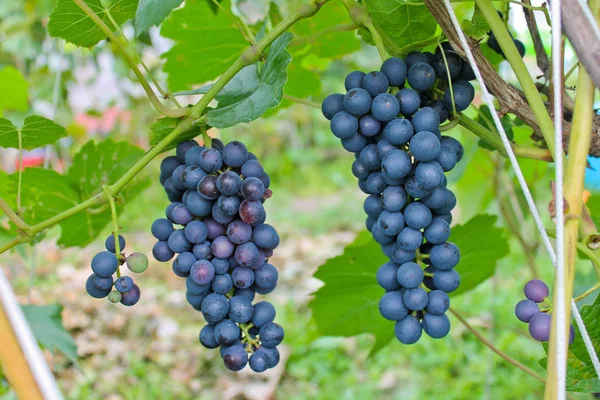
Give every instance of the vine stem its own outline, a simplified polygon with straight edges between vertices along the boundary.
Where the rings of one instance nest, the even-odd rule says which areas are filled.
[[[314,108],[321,109],[321,105],[315,102],[314,102],[289,95],[288,95],[284,93],[283,95],[283,99],[296,103],[308,106]]]
[[[29,229],[29,225],[18,215],[13,211],[11,207],[7,204],[5,200],[0,197],[0,208],[7,216],[11,222],[13,222],[18,229],[25,230]]]
[[[291,42],[289,46],[297,46],[313,42],[318,38],[329,33],[338,32],[352,31],[358,29],[360,26],[353,22],[349,23],[343,24],[327,28],[310,36],[303,37],[295,39]]]
[[[582,198],[585,169],[587,164],[587,155],[589,151],[592,128],[594,92],[595,88],[593,82],[584,67],[579,69],[578,90],[576,95],[569,146],[569,156],[567,160],[565,175],[567,179],[564,186],[565,221],[564,230],[564,269],[562,279],[564,283],[564,289],[561,293],[555,286],[553,303],[557,304],[559,296],[563,296],[564,304],[570,305],[573,289],[575,270],[576,252],[578,241],[579,225],[582,212],[583,202]],[[550,335],[548,362],[548,382],[554,382],[558,379],[556,367],[557,349],[557,340],[556,335]],[[571,307],[567,306],[564,313],[564,319],[559,321],[556,313],[552,313],[552,325],[551,332],[556,332],[557,323],[565,324],[565,332],[568,332],[571,318]],[[545,399],[554,399],[558,397],[556,384],[546,386]],[[600,8],[600,0],[594,0],[591,5],[594,4],[596,9]],[[568,347],[568,335],[565,335],[564,352]]]
[[[256,45],[256,39],[254,35],[246,23],[242,20],[237,18],[228,10],[223,7],[218,0],[212,0],[212,3],[228,16],[232,21],[240,30],[242,34],[251,45]]]
[[[366,0],[364,1],[362,6],[352,0],[341,0],[350,17],[357,25],[365,27],[370,32],[376,47],[383,62],[388,58],[385,46],[381,34],[374,25],[367,10]]]
[[[298,11],[282,21],[277,25],[254,46],[251,46],[231,65],[191,110],[188,116],[180,120],[174,129],[152,148],[137,162],[116,182],[108,187],[109,194],[114,197],[149,163],[158,155],[178,136],[191,128],[194,123],[202,120],[201,115],[215,96],[243,67],[257,62],[264,51],[273,41],[299,20],[315,15],[328,0],[313,0],[312,2],[301,7]],[[83,202],[40,223],[30,226],[12,240],[0,246],[0,254],[12,248],[20,243],[29,242],[34,235],[70,217],[95,205],[104,205],[107,201],[104,194],[100,193]],[[81,3],[81,0],[73,0],[73,1]]]
[[[120,270],[121,252],[119,236],[119,232],[118,219],[115,200],[112,194],[111,194],[107,185],[103,185],[103,190],[110,205],[111,213],[111,217],[113,228],[113,234],[115,251],[115,255],[118,261],[118,266],[116,272],[119,279],[121,276]]]
[[[456,108],[454,95],[454,91],[452,81],[450,70],[445,52],[440,41],[439,40],[437,45],[440,50],[440,54],[442,55],[447,75],[449,88],[451,97],[452,105],[452,115],[456,118],[458,114]]]
[[[595,291],[599,289],[600,289],[600,281],[580,295],[574,298],[574,301],[577,302],[583,299],[591,294]]]
[[[554,153],[554,126],[543,101],[532,78],[513,41],[491,1],[492,0],[475,0],[484,17],[488,23],[502,50],[510,64],[522,88],[526,98],[536,118],[547,146],[552,153]]]
[[[185,107],[176,109],[170,109],[161,103],[146,79],[125,47],[123,43],[92,9],[86,4],[84,0],[73,0],[74,3],[98,26],[117,48],[138,79],[151,103],[160,113],[168,117],[176,118],[186,116],[189,112],[189,108]]]
[[[485,345],[491,350],[512,365],[522,370],[531,376],[543,383],[545,383],[544,378],[531,369],[522,364],[518,361],[512,358],[502,351],[495,346],[473,327],[467,321],[462,315],[452,308],[448,310],[472,333]]]
[[[18,136],[18,146],[19,168],[18,179],[17,192],[16,203],[17,213],[20,214],[21,208],[21,199],[22,183],[23,161],[22,137],[21,128],[17,130]]]
[[[458,123],[493,146],[503,157],[507,157],[507,153],[499,136],[472,119],[463,114],[462,114]],[[550,162],[552,161],[552,155],[547,149],[521,147],[513,143],[510,144],[514,152],[517,157],[535,159]]]

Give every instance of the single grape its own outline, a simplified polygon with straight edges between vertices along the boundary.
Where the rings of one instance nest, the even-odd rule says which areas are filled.
[[[199,296],[205,296],[209,293],[210,287],[211,286],[207,284],[205,285],[199,285],[193,281],[191,277],[188,276],[186,279],[186,287],[187,293],[188,293]]]
[[[424,315],[422,323],[423,330],[431,337],[435,339],[439,339],[445,337],[449,333],[450,329],[450,322],[448,318],[445,314],[437,315],[431,314],[429,313]]]
[[[391,261],[389,261],[381,266],[378,270],[376,276],[377,281],[379,285],[383,288],[388,291],[392,291],[397,290],[401,287],[397,279],[397,275],[399,267],[399,265]]]
[[[217,179],[216,184],[218,191],[224,195],[232,196],[237,195],[240,189],[242,183],[242,179],[236,172],[232,171],[226,171],[220,175]]]
[[[452,204],[453,193],[448,189],[442,186],[440,186],[432,190],[429,195],[420,200],[421,202],[431,209],[434,210],[445,208]]]
[[[230,300],[229,318],[233,321],[237,323],[246,323],[250,321],[253,315],[254,311],[254,307],[252,304],[252,302],[254,295],[252,292],[252,298],[246,295],[237,294],[239,290],[243,291],[249,289],[236,289],[236,293]]]
[[[430,195],[432,191],[421,187],[418,182],[415,176],[411,176],[406,179],[405,185],[405,189],[408,195],[414,198],[424,198]]]
[[[263,372],[268,369],[269,364],[269,360],[267,354],[262,348],[258,348],[254,353],[250,355],[249,361],[249,365],[252,370],[253,371],[258,373]]]
[[[422,91],[430,89],[434,84],[436,79],[436,75],[434,69],[428,64],[424,62],[420,62],[411,66],[408,72],[408,78],[407,80],[410,86],[415,90]]]
[[[451,148],[442,144],[441,146],[440,153],[435,161],[441,166],[444,172],[448,172],[452,170],[456,165],[458,161],[457,158],[456,152]]]
[[[427,306],[428,298],[427,292],[423,288],[417,287],[415,288],[411,288],[406,290],[403,297],[404,303],[407,308],[414,311],[418,311],[422,310]]]
[[[184,234],[186,238],[190,243],[194,244],[198,244],[202,243],[207,240],[208,231],[207,227],[202,221],[194,220],[189,223],[184,229]]]
[[[435,132],[439,129],[440,119],[439,115],[433,108],[429,107],[424,107],[417,111],[411,121],[413,125],[415,132],[419,133],[423,131],[430,132]]]
[[[384,61],[380,69],[383,74],[388,78],[389,84],[391,86],[395,86],[399,87],[404,85],[406,79],[407,73],[407,66],[403,59],[392,57]]]
[[[418,230],[423,229],[430,225],[432,219],[432,215],[430,210],[423,203],[419,202],[413,202],[406,206],[404,213],[404,216],[406,224],[408,227]]]
[[[442,146],[447,146],[453,149],[455,152],[457,156],[457,162],[459,162],[462,158],[464,153],[464,149],[462,145],[459,141],[452,137],[446,136],[442,136],[440,140]]]
[[[117,258],[114,253],[107,251],[102,251],[94,256],[91,262],[91,267],[93,272],[97,275],[104,278],[108,278],[112,276],[116,271],[119,265]]]
[[[429,61],[427,55],[421,52],[419,52],[415,51],[410,53],[406,56],[404,61],[405,61],[408,71],[414,65],[418,63],[428,63]]]
[[[411,122],[404,118],[395,118],[389,122],[386,126],[384,130],[384,134],[389,143],[396,145],[402,145],[408,142],[412,138],[414,134],[414,130],[413,126]]]
[[[414,136],[410,141],[410,151],[415,159],[422,162],[433,161],[439,156],[441,149],[441,145],[439,140],[435,134],[425,131],[421,131]]]
[[[450,242],[446,242],[446,243],[435,245],[431,248],[430,259],[432,264],[436,269],[446,271],[451,269],[455,267],[458,263],[460,259],[460,252],[457,246]]]
[[[255,285],[262,288],[270,288],[277,284],[278,278],[278,272],[276,268],[272,265],[267,263],[262,266],[255,271]]]
[[[452,80],[456,79],[459,75],[461,71],[463,63],[461,57],[457,54],[453,52],[444,52],[445,60],[441,53],[437,56],[435,61],[433,62],[432,66],[438,78],[443,80],[448,81],[448,72]]]
[[[164,241],[168,240],[169,235],[173,232],[174,229],[171,222],[165,218],[157,218],[153,223],[151,227],[151,233],[156,239]]]
[[[433,282],[435,288],[443,291],[447,293],[450,293],[454,291],[459,287],[460,283],[460,278],[458,273],[453,269],[447,271],[437,270],[434,271]]]
[[[427,190],[432,190],[437,187],[441,185],[444,177],[444,172],[441,166],[435,161],[428,162],[422,162],[418,164],[415,170],[415,178],[419,186]]]
[[[449,309],[450,301],[448,295],[444,292],[440,290],[433,290],[428,293],[428,301],[426,309],[428,313],[435,315],[441,315],[445,313]]]
[[[445,220],[439,217],[434,217],[430,225],[424,229],[424,235],[426,239],[429,243],[436,244],[441,244],[447,241],[450,235],[450,227],[449,223]]]
[[[526,50],[525,45],[520,40],[516,39],[513,40],[515,46],[516,46],[519,53],[522,58],[525,56]]]
[[[469,90],[465,86],[459,85],[452,85],[452,93],[450,92],[450,88],[447,88],[444,94],[443,100],[444,104],[449,110],[453,110],[452,99],[454,99],[454,105],[456,109],[456,112],[462,112],[468,108],[472,100],[471,94]]]
[[[389,176],[396,179],[403,178],[407,176],[411,172],[412,168],[412,162],[410,157],[405,151],[401,150],[394,150],[387,154],[383,159],[381,163],[382,170]],[[374,193],[382,193],[380,191]]]
[[[219,344],[216,339],[214,333],[215,326],[208,324],[201,329],[199,336],[199,341],[205,348],[210,349],[215,349],[219,347]]]
[[[362,84],[362,88],[365,89],[373,98],[379,94],[387,92],[389,87],[389,83],[388,79],[384,73],[377,71],[372,71],[364,76]]]
[[[421,99],[418,92],[412,89],[408,88],[403,88],[396,94],[396,98],[397,98],[400,104],[400,113],[406,117],[413,116],[411,115],[415,114],[420,107],[421,103]]]
[[[366,188],[369,194],[381,193],[387,185],[384,180],[382,174],[379,172],[373,172],[368,176],[366,183]]]
[[[95,275],[93,274],[88,277],[88,278],[86,282],[86,290],[88,294],[92,297],[97,298],[103,298],[107,296],[108,296],[111,291],[111,289],[105,289],[103,290],[98,288],[94,283],[94,279]]]
[[[384,208],[382,203],[381,196],[376,194],[374,194],[367,197],[364,202],[363,208],[366,214],[371,217],[376,218],[380,215]]]
[[[540,312],[538,305],[534,301],[527,299],[518,302],[515,308],[515,315],[520,321],[528,323],[534,315]]]
[[[342,145],[346,151],[351,152],[359,152],[369,143],[368,138],[357,132],[352,135],[352,136],[348,138],[342,139]]]
[[[543,302],[549,295],[549,289],[547,285],[543,281],[535,279],[536,280],[531,280],[527,282],[524,288],[524,293],[527,298],[537,303]]]
[[[245,200],[252,201],[260,201],[263,197],[265,193],[265,187],[263,183],[259,178],[251,177],[247,178],[242,182],[240,191]]]
[[[239,213],[242,220],[247,223],[254,227],[263,223],[266,219],[266,212],[261,202],[259,201],[252,201],[244,200],[241,204]]]
[[[240,198],[237,196],[231,196],[221,195],[217,201],[217,205],[220,209],[223,214],[229,217],[233,217],[238,213],[241,202]]]
[[[240,329],[236,323],[228,319],[224,319],[215,325],[214,329],[214,333],[216,341],[221,345],[226,346],[230,346],[234,344],[239,338],[241,333]]]
[[[246,351],[242,345],[235,345],[230,347],[224,352],[223,357],[224,363],[227,368],[232,371],[239,371],[243,369],[247,365],[248,361],[248,355]]]
[[[276,315],[276,311],[272,304],[266,301],[262,301],[254,304],[254,311],[253,315],[251,319],[251,323],[256,327],[260,328],[266,324],[270,323],[274,320]]]
[[[397,117],[400,111],[400,105],[398,99],[394,95],[387,93],[381,93],[374,98],[372,103],[371,110],[374,117],[378,120],[383,122],[387,122],[392,120]]]
[[[120,292],[116,291],[111,291],[108,295],[108,299],[111,303],[115,304],[120,302],[122,298],[122,296]]]
[[[431,108],[437,112],[439,116],[440,122],[441,123],[445,122],[450,116],[450,110],[444,105],[443,101],[438,99],[433,99],[435,100],[428,101],[425,106]]]
[[[190,148],[197,146],[199,146],[198,143],[193,140],[187,140],[179,143],[176,148],[176,156],[177,160],[181,163],[185,163],[185,155]]]
[[[166,176],[171,176],[176,168],[182,164],[177,160],[178,159],[174,156],[168,156],[161,161],[160,168],[160,174]]]
[[[202,302],[201,306],[201,310],[206,321],[210,324],[215,324],[220,321],[224,319],[227,315],[229,311],[229,303],[226,297],[223,295],[212,293],[206,296]]]
[[[392,212],[385,210],[381,212],[378,218],[377,224],[383,231],[387,236],[393,236],[398,235],[404,226],[404,218],[401,212]]]
[[[423,271],[419,265],[413,262],[408,262],[401,265],[397,272],[397,277],[398,281],[404,288],[411,289],[416,288],[420,285],[422,281],[424,276]]]
[[[135,283],[133,286],[129,291],[121,293],[121,301],[120,299],[121,304],[125,305],[126,306],[132,306],[136,304],[139,300],[141,295],[140,289]]]
[[[212,245],[209,241],[206,241],[202,243],[194,246],[193,245],[192,251],[193,255],[199,260],[208,260],[210,261],[214,256],[211,249]]]
[[[409,262],[415,259],[415,251],[408,251],[400,249],[397,244],[392,253],[392,257],[393,262],[399,265]]]
[[[199,285],[205,285],[211,282],[215,275],[215,269],[211,262],[206,260],[198,260],[190,267],[189,275],[194,282]]]
[[[122,276],[116,280],[115,283],[115,288],[116,290],[122,293],[132,290],[133,286],[134,286],[134,282],[132,278],[128,276]]]
[[[248,178],[253,177],[258,178],[265,173],[264,169],[260,163],[256,160],[248,160],[242,165],[241,169],[241,173],[244,178]]]
[[[153,247],[152,252],[154,257],[157,261],[164,262],[168,261],[175,255],[170,249],[167,241],[158,241]]]
[[[249,268],[245,267],[236,267],[232,272],[232,278],[234,286],[241,289],[246,289],[252,286],[255,278],[255,274],[253,270]]]
[[[114,234],[110,234],[105,241],[105,247],[109,252],[114,253],[116,252],[115,242],[114,238]],[[120,251],[122,252],[126,246],[126,242],[124,238],[120,235],[119,236],[119,241]]]
[[[381,131],[382,126],[380,121],[370,114],[362,116],[359,120],[359,131],[363,136],[368,137],[372,137],[378,135]]]
[[[236,261],[240,266],[245,267],[249,267],[255,264],[259,258],[259,252],[257,247],[253,242],[249,242],[244,244],[237,246],[235,253],[235,257]]]
[[[177,204],[171,211],[172,220],[176,224],[185,226],[193,220],[193,217],[189,210],[186,206],[182,204]]]
[[[171,176],[171,182],[174,188],[179,190],[184,191],[186,188],[183,181],[183,176],[185,172],[186,166],[184,163],[176,168]],[[165,182],[165,190],[170,191]]]
[[[353,71],[346,76],[345,81],[345,88],[348,92],[349,91],[355,88],[361,88],[363,80],[366,74],[364,72],[360,71]]]
[[[194,165],[190,166],[187,166],[183,174],[183,183],[186,189],[191,190],[196,190],[200,179],[206,176],[206,172],[204,172],[199,166]]]
[[[370,94],[366,90],[359,88],[349,90],[344,97],[344,107],[345,111],[355,117],[360,117],[368,113],[371,109],[373,100]],[[331,127],[333,132],[333,121],[337,118],[334,116]],[[338,137],[343,138],[339,136],[334,132]],[[359,128],[357,124],[357,128],[355,131]]]
[[[405,205],[407,201],[407,195],[405,191],[402,186],[389,186],[384,190],[380,199],[381,204],[383,208],[388,211],[395,212],[400,211]]]
[[[201,197],[207,200],[215,200],[219,197],[221,193],[219,191],[217,187],[217,177],[213,175],[207,175],[200,180],[198,184],[197,190]]]
[[[98,289],[102,291],[104,291],[112,289],[113,283],[113,278],[111,277],[104,278],[99,276],[95,274],[92,274],[92,282],[94,286]]]
[[[379,305],[379,311],[383,317],[389,320],[398,321],[402,319],[408,315],[409,310],[405,306],[403,300],[403,294],[399,291],[390,291],[385,294],[380,300]]]
[[[397,243],[400,249],[407,251],[414,251],[418,249],[421,245],[423,241],[423,236],[421,231],[407,227],[406,227],[398,234]]]
[[[222,151],[222,155],[224,163],[229,166],[234,168],[241,167],[248,159],[248,151],[245,145],[238,141],[233,141],[225,145]]]
[[[420,338],[422,334],[422,328],[421,324],[417,318],[411,315],[409,315],[404,318],[396,322],[394,331],[397,338],[401,343],[406,344],[412,344],[417,342]]]
[[[333,116],[344,109],[343,106],[344,95],[338,93],[332,94],[326,97],[322,103],[321,108],[322,112],[326,119],[331,120]]]
[[[360,151],[358,160],[368,169],[371,171],[375,171],[381,169],[381,157],[378,149],[376,144],[369,144]]]
[[[475,74],[470,64],[467,62],[463,60],[463,63],[458,79],[468,81],[475,80],[476,78]]]
[[[262,346],[266,348],[274,348],[281,343],[284,337],[284,331],[282,327],[278,324],[272,322],[268,322],[261,327],[259,331],[259,335]]]
[[[181,253],[186,251],[190,251],[193,245],[186,239],[185,234],[183,229],[179,229],[172,232],[167,242],[169,247],[172,252],[177,253]]]
[[[550,339],[551,323],[551,315],[546,313],[541,313],[541,312],[532,316],[529,322],[529,332],[532,337],[537,341],[542,342],[546,342]]]

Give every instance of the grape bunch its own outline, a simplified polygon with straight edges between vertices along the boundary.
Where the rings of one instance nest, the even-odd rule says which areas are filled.
[[[500,55],[504,58],[506,58],[500,46],[500,45],[492,31],[488,31],[488,38],[487,45],[494,51]],[[516,47],[521,57],[524,57],[526,50],[525,46],[523,42],[513,37],[512,33],[509,32],[514,44]],[[504,14],[498,10],[497,12],[501,19]]]
[[[528,281],[524,287],[525,299],[518,302],[515,308],[515,315],[521,321],[529,324],[529,332],[532,338],[540,342],[546,342],[549,340],[551,331],[551,307],[548,299],[549,293],[549,288],[543,281],[535,279]],[[570,326],[570,332],[569,345],[575,340],[575,331],[572,323]],[[539,305],[541,303],[546,303],[541,309]]]
[[[377,282],[387,291],[378,305],[383,318],[396,321],[395,333],[400,343],[409,344],[417,342],[424,331],[433,338],[442,338],[449,332],[450,322],[445,314],[449,307],[448,293],[458,289],[460,278],[454,268],[459,262],[460,252],[456,245],[447,241],[450,235],[451,211],[456,206],[456,197],[447,187],[445,172],[451,171],[463,156],[463,147],[455,138],[441,135],[440,124],[452,116],[454,108],[457,113],[467,108],[474,98],[474,88],[469,82],[474,76],[470,65],[459,57],[446,42],[434,54],[417,52],[409,53],[405,59],[389,58],[382,65],[379,71],[365,73],[358,71],[351,72],[345,79],[346,94],[331,94],[322,103],[322,113],[330,122],[331,132],[340,139],[344,148],[356,156],[351,168],[362,191],[368,195],[364,203],[367,227],[390,261],[381,266],[377,273]]]
[[[199,340],[204,347],[211,349],[219,348],[226,367],[237,372],[249,364],[253,371],[262,372],[279,364],[279,353],[277,347],[283,340],[285,330],[274,321],[276,313],[274,306],[265,300],[253,304],[256,293],[264,295],[274,290],[278,280],[278,271],[268,260],[280,241],[277,231],[265,221],[267,216],[262,203],[272,195],[269,176],[253,154],[240,141],[233,141],[225,145],[217,139],[212,139],[212,147],[199,146],[195,141],[184,141],[176,147],[176,156],[166,157],[161,164],[160,179],[171,202],[166,209],[166,218],[155,219],[151,228],[152,234],[158,241],[153,248],[153,256],[160,262],[169,261],[177,254],[172,264],[173,273],[186,279],[186,298],[195,310],[200,311],[207,323],[200,331]]]
[[[91,268],[93,272],[88,278],[86,282],[86,290],[89,295],[95,298],[102,298],[107,297],[113,303],[120,303],[126,306],[133,306],[139,301],[141,292],[139,287],[130,276],[122,276],[120,272],[120,266],[126,264],[129,270],[135,273],[140,273],[145,271],[148,266],[148,259],[143,253],[135,252],[126,257],[122,252],[126,245],[125,239],[120,235],[118,235],[119,244],[117,253],[114,234],[110,234],[105,241],[105,246],[107,251],[103,251],[95,255],[91,262]],[[116,273],[117,279],[112,278]]]

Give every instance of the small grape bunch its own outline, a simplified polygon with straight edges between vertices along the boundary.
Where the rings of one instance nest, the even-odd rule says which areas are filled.
[[[263,204],[272,195],[269,176],[253,154],[239,140],[225,144],[214,138],[211,147],[200,146],[194,141],[184,141],[177,146],[176,155],[165,158],[162,163],[160,179],[171,203],[166,209],[166,217],[155,220],[150,230],[158,241],[153,247],[153,255],[158,261],[166,262],[175,257],[172,266],[173,273],[186,280],[186,299],[194,309],[202,313],[207,323],[200,331],[199,340],[204,347],[210,349],[220,348],[220,353],[226,367],[234,371],[242,370],[247,364],[254,372],[262,372],[277,365],[280,357],[277,347],[283,340],[285,330],[275,322],[276,310],[270,302],[262,301],[253,304],[256,294],[268,294],[275,289],[278,279],[278,271],[268,260],[281,239],[274,227],[266,223],[266,213]]]
[[[91,262],[91,267],[93,272],[88,278],[86,282],[86,290],[89,295],[95,298],[103,298],[107,297],[113,303],[120,303],[126,306],[133,306],[139,301],[141,292],[139,287],[130,276],[121,276],[120,269],[121,265],[126,264],[129,270],[135,273],[142,273],[148,268],[148,258],[143,253],[135,252],[126,257],[121,251],[126,247],[126,240],[120,235],[118,236],[119,240],[119,254],[117,252],[114,236],[112,233],[105,241],[105,246],[108,251],[103,251],[95,255]],[[117,279],[112,278],[116,273]]]
[[[515,315],[521,321],[529,324],[529,332],[532,338],[540,342],[546,342],[549,340],[551,331],[551,306],[548,298],[549,294],[549,288],[543,281],[535,279],[527,282],[524,288],[525,299],[518,302],[515,308]],[[575,331],[572,323],[570,326],[570,332],[569,345],[575,340]],[[540,308],[540,303],[545,303],[544,307]]]
[[[500,46],[500,45],[492,31],[488,31],[488,38],[487,45],[494,51],[500,55],[504,58],[506,58],[504,53]],[[509,32],[514,44],[516,47],[521,57],[524,57],[526,50],[525,46],[522,41],[518,40],[513,37],[512,33]],[[498,15],[503,19],[504,14],[497,10]]]
[[[455,291],[460,283],[460,277],[455,268],[460,260],[460,252],[457,246],[449,241],[451,231],[452,211],[458,201],[447,185],[446,173],[452,170],[463,157],[464,148],[455,138],[441,134],[440,124],[468,107],[474,99],[475,90],[469,81],[475,78],[472,68],[445,41],[433,53],[412,52],[403,59],[394,57],[385,60],[378,71],[368,72],[354,71],[347,75],[344,82],[347,93],[331,94],[322,102],[322,113],[330,122],[330,129],[348,152],[354,153],[352,172],[358,180],[358,186],[368,196],[364,202],[364,210],[367,215],[366,226],[389,260],[377,272],[377,281],[386,292],[378,305],[383,317],[396,322],[395,333],[398,340],[406,345],[419,341],[423,331],[436,340],[445,337],[450,329],[450,322],[446,314],[450,304],[448,293]]]

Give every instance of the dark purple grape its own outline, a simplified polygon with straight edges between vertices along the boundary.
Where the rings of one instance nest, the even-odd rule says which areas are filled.
[[[531,319],[529,323],[529,332],[532,337],[536,340],[540,342],[544,342],[548,341],[550,337],[551,325],[551,315],[544,313],[536,313]]]

